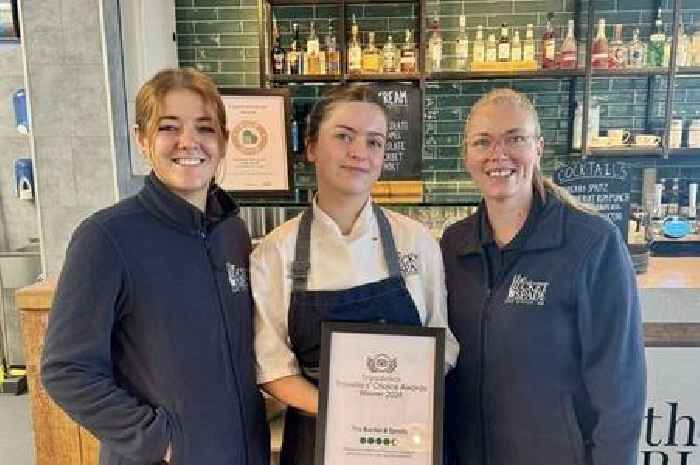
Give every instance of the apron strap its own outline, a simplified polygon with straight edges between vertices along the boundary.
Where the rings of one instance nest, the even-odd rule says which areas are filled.
[[[302,214],[299,225],[295,247],[294,260],[292,264],[291,275],[292,278],[293,290],[298,291],[304,291],[307,289],[308,275],[310,267],[310,242],[311,224],[313,220],[313,212],[312,207],[308,207]]]
[[[307,289],[308,279],[308,275],[310,268],[310,244],[311,226],[313,219],[313,207],[309,207],[302,214],[299,225],[295,247],[295,252],[291,270],[292,286],[295,291],[303,291]],[[396,247],[390,224],[382,209],[378,205],[373,203],[372,206],[374,214],[378,224],[384,257],[390,277],[401,277],[398,253]]]
[[[389,277],[401,277],[398,254],[395,243],[390,224],[382,209],[377,204],[373,203],[372,207],[379,227],[380,236],[385,260],[389,273]]]

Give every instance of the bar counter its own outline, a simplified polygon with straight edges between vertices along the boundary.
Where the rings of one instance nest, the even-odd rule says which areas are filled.
[[[647,272],[638,276],[648,360],[650,396],[656,392],[655,399],[667,398],[665,386],[659,386],[653,372],[661,369],[673,371],[676,362],[672,359],[666,362],[666,357],[673,357],[677,350],[691,350],[700,346],[700,257],[687,258],[683,257],[665,258],[651,257],[649,261]],[[16,304],[21,313],[22,333],[27,366],[37,465],[97,465],[97,443],[89,433],[76,425],[49,399],[39,382],[39,363],[48,316],[56,284],[55,277],[16,291]],[[280,445],[281,405],[268,401],[268,417],[271,421],[273,451],[278,452]],[[672,348],[671,352],[663,352],[665,348]],[[654,449],[653,454],[663,453]],[[644,455],[644,444],[640,444]]]

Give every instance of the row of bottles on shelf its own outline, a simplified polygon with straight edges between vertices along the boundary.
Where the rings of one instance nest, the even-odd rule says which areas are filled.
[[[650,222],[649,232],[651,233],[648,239],[657,240],[663,237],[673,239],[683,239],[698,232],[697,217],[697,197],[698,183],[691,181],[682,186],[688,190],[682,192],[679,178],[668,180],[663,178],[654,185],[654,195],[650,211],[648,215]],[[690,236],[691,239],[697,238]]]
[[[485,41],[483,25],[478,26],[471,48],[466,31],[466,18],[464,14],[459,15],[459,31],[454,44],[454,67],[448,70],[465,71],[529,70],[574,69],[583,65],[579,61],[579,48],[574,32],[574,21],[570,20],[559,47],[552,22],[553,14],[549,13],[542,39],[535,41],[533,24],[527,24],[524,40],[520,38],[520,30],[502,24],[498,40],[495,33],[489,33]],[[591,63],[593,69],[610,69],[659,67],[669,65],[671,37],[666,34],[659,8],[655,24],[655,30],[645,43],[640,38],[639,28],[635,28],[630,42],[624,42],[622,24],[614,24],[612,41],[607,40],[605,18],[599,18],[596,34],[592,46]],[[293,38],[288,49],[284,49],[281,45],[276,19],[273,18],[272,74],[311,75],[339,75],[341,71],[341,55],[332,22],[329,18],[328,33],[325,39],[325,51],[321,48],[314,21],[310,23],[310,29],[304,50],[301,42],[298,22],[293,24]],[[386,43],[380,49],[375,41],[375,31],[369,31],[367,45],[363,48],[358,23],[353,15],[350,39],[347,52],[347,69],[349,74],[412,73],[418,71],[418,55],[411,30],[406,28],[402,45],[395,44],[392,35],[388,35]],[[686,34],[682,22],[679,27],[676,61],[677,66],[700,66],[700,27],[690,36]],[[444,72],[443,39],[437,14],[431,20],[427,48],[427,72]]]

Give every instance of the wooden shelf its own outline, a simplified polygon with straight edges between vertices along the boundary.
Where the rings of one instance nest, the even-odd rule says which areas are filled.
[[[382,73],[378,74],[347,74],[344,78],[348,81],[416,81],[420,80],[422,76],[421,73]]]
[[[656,148],[655,147],[643,148],[629,147],[631,148],[621,148],[617,149],[613,148],[588,148],[588,157],[618,157],[622,158],[629,157],[659,157],[663,155],[663,151],[660,147]]]
[[[584,76],[584,69],[575,69],[573,70],[535,70],[529,71],[525,70],[503,71],[447,71],[425,74],[427,80],[441,81],[444,80],[467,80],[492,79],[496,78],[505,79],[545,79],[558,78],[577,77]]]
[[[691,66],[693,67],[678,67],[676,71],[676,77],[692,76],[696,76],[700,75],[700,67],[696,66]]]
[[[342,80],[342,76],[338,75],[290,75],[288,74],[274,75],[275,74],[267,76],[268,81],[273,82],[283,83],[306,82],[334,82]]]
[[[592,77],[611,77],[620,76],[641,77],[645,77],[659,75],[666,75],[669,70],[665,67],[656,67],[652,68],[641,68],[619,69],[612,69],[604,70],[592,69]]]
[[[690,156],[700,156],[700,148],[681,148],[677,149],[671,149],[669,152],[669,156],[679,157]]]

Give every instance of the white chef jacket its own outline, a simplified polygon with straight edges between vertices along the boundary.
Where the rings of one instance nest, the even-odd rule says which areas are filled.
[[[255,344],[257,379],[259,384],[300,373],[298,362],[290,347],[288,332],[288,313],[292,288],[291,271],[300,219],[300,215],[276,228],[260,242],[251,255],[250,272],[252,292],[255,304]],[[343,290],[388,278],[388,271],[383,253],[378,224],[372,208],[371,198],[362,209],[349,234],[343,235],[336,223],[313,202],[313,221],[311,227],[310,254],[310,267],[307,290]],[[444,269],[440,247],[426,227],[410,218],[387,209],[383,209],[391,226],[399,257],[400,268],[407,288],[417,308],[423,326],[446,328],[445,360],[446,370],[455,366],[460,346],[447,326],[447,308]]]

